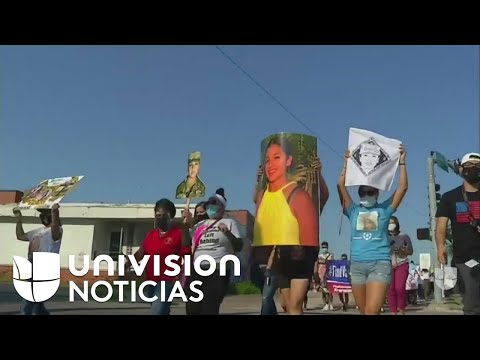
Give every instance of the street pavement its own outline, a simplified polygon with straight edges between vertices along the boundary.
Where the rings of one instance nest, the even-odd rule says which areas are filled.
[[[45,304],[52,315],[150,315],[150,305],[145,303],[139,302],[134,303],[128,302],[121,303],[113,300],[103,303],[92,301],[85,303],[80,298],[73,302],[68,302],[68,288],[60,288],[56,295]],[[233,295],[226,297],[221,307],[220,313],[223,315],[260,315],[261,295]],[[312,291],[308,295],[308,304],[305,315],[360,315],[354,306],[353,296],[350,295],[350,306],[347,312],[343,312],[338,297],[334,298],[334,311],[326,311],[322,310],[322,303],[320,294]],[[0,315],[18,315],[21,299],[17,294],[12,284],[0,284]],[[408,315],[458,315],[463,313],[457,310],[451,310],[431,311],[426,302],[419,302],[419,304],[414,306],[409,306],[406,313]],[[185,315],[185,304],[180,301],[175,301],[171,309],[171,315]],[[278,296],[276,298],[277,307],[283,315],[281,309]],[[386,307],[384,315],[391,315]]]

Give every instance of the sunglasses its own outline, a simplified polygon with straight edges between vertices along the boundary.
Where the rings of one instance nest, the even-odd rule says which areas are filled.
[[[377,192],[373,190],[363,190],[359,192],[360,197],[367,196],[373,196],[377,194]]]

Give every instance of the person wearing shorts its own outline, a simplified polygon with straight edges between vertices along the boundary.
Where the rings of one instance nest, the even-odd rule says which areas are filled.
[[[319,247],[318,235],[319,231],[319,210],[314,200],[302,184],[289,176],[289,170],[294,164],[294,155],[292,145],[287,139],[277,136],[273,136],[266,145],[264,164],[264,170],[267,180],[266,188],[262,190],[258,189],[254,195],[256,207],[253,244],[256,253],[265,253],[265,248],[270,253],[271,244],[278,248],[279,274],[280,289],[289,315],[303,315],[303,305],[313,274],[314,265],[318,255]],[[320,176],[321,162],[316,158],[311,165],[313,171]],[[321,194],[321,180],[317,182]],[[265,259],[259,259],[259,263],[264,263]]]
[[[392,196],[382,203],[378,203],[379,189],[369,186],[363,185],[359,187],[358,192],[360,200],[358,204],[353,202],[345,185],[346,170],[350,153],[348,149],[345,154],[344,166],[338,182],[338,189],[344,214],[350,220],[351,236],[351,258],[350,270],[352,289],[356,304],[361,314],[368,315],[377,315],[381,313],[381,309],[384,303],[391,280],[392,269],[388,228],[390,218],[396,211],[407,192],[408,186],[405,158],[406,154],[403,145],[400,145],[400,154],[399,158],[400,176],[398,188]],[[377,146],[366,144],[362,149],[363,153],[371,157],[378,157],[382,156]]]

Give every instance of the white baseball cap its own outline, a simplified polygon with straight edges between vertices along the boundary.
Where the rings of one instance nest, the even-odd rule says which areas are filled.
[[[478,153],[468,153],[464,155],[461,161],[461,165],[463,165],[467,162],[471,161],[476,162],[480,162],[480,154]]]

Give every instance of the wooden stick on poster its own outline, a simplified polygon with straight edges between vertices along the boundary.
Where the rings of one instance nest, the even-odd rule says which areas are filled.
[[[192,187],[186,195],[186,202],[184,210],[185,214],[189,213],[190,211],[190,207],[191,199],[190,194],[192,190]],[[190,226],[193,225],[188,222],[191,218],[191,216],[185,215],[184,214],[184,218],[183,222],[187,225]]]

